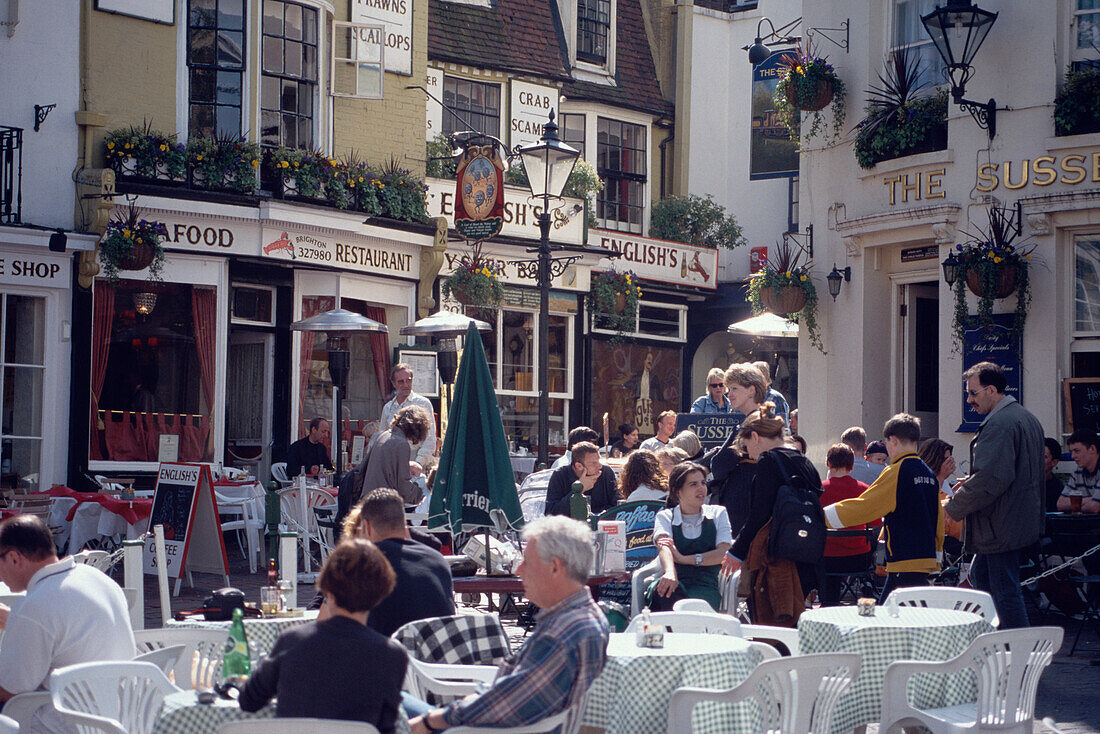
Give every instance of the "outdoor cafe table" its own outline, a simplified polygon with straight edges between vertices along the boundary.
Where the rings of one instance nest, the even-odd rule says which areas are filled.
[[[662,734],[666,732],[669,701],[675,689],[686,686],[717,689],[729,689],[741,683],[764,658],[746,639],[718,634],[666,633],[663,648],[637,648],[635,634],[610,634],[605,669],[592,685],[583,720],[583,726],[605,730],[609,734]],[[731,705],[707,702],[696,706],[691,717],[695,734],[726,734],[757,731],[759,726],[750,704]]]
[[[257,712],[251,713],[242,711],[236,701],[218,698],[211,704],[199,704],[196,692],[188,690],[170,694],[165,699],[153,729],[153,734],[217,734],[221,724],[225,722],[246,719],[267,719],[275,717],[275,704],[271,703]],[[396,730],[397,734],[409,734],[408,720],[399,706]]]
[[[288,629],[316,620],[318,614],[317,610],[307,610],[299,617],[245,618],[244,625],[252,659],[257,661],[267,656],[279,635]],[[188,619],[186,620],[170,620],[167,625],[172,628],[189,628],[208,629],[224,631],[227,636],[231,621],[207,621],[203,619]]]
[[[877,606],[873,617],[861,617],[856,606],[837,606],[810,610],[803,613],[798,622],[799,646],[802,654],[838,652],[855,652],[861,655],[861,672],[840,699],[833,720],[833,731],[845,731],[881,720],[882,689],[885,670],[890,663],[902,660],[945,661],[957,656],[980,634],[992,631],[991,625],[977,614],[953,610],[903,606],[898,608],[898,617],[892,617],[884,606]],[[977,689],[972,674],[965,672],[951,675],[928,674],[917,676],[911,694],[916,705],[926,708],[954,705],[975,700]]]
[[[44,492],[54,498],[50,518],[50,526],[64,528],[58,539],[68,538],[69,553],[79,552],[87,542],[97,538],[106,537],[116,540],[137,538],[146,531],[153,504],[153,499],[124,500],[101,492],[80,492],[58,485]]]

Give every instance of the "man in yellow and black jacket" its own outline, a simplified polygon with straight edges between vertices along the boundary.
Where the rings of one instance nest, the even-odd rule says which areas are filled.
[[[825,516],[829,528],[841,528],[859,525],[882,517],[886,542],[887,579],[879,600],[882,604],[893,588],[927,585],[928,574],[939,570],[944,536],[944,514],[938,499],[939,485],[934,473],[916,454],[920,433],[919,418],[903,413],[894,416],[886,422],[883,431],[890,462],[882,473],[860,496],[825,506]]]

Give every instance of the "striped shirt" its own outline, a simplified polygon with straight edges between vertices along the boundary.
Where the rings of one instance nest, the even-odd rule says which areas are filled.
[[[444,718],[448,726],[479,726],[512,727],[529,725],[567,709],[587,691],[604,667],[609,634],[607,621],[586,587],[536,615],[537,625],[535,631],[515,656],[503,662],[491,689],[471,700],[454,702],[445,709]]]

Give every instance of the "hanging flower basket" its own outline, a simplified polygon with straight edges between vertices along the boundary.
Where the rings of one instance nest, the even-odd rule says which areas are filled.
[[[476,243],[470,255],[462,257],[457,267],[442,283],[442,292],[453,298],[464,307],[475,306],[496,309],[504,298],[504,289],[495,265],[481,255],[481,243]]]
[[[116,264],[119,270],[128,271],[138,271],[146,269],[155,259],[156,254],[152,246],[145,244],[134,244],[128,252],[119,256]]]
[[[167,238],[167,229],[163,223],[141,219],[140,212],[132,203],[125,210],[117,211],[107,226],[104,234],[97,246],[98,258],[104,276],[112,283],[117,282],[119,271],[139,271],[149,269],[150,280],[159,281],[165,255],[161,242]]]
[[[614,313],[619,314],[623,313],[626,308],[627,295],[621,292],[616,294],[615,304],[613,308]]]
[[[762,286],[760,293],[761,301],[768,310],[778,314],[787,315],[799,313],[806,306],[807,300],[807,293],[800,287],[792,285],[788,286]]]
[[[590,290],[586,297],[586,306],[592,314],[594,326],[616,332],[616,340],[624,333],[634,331],[639,299],[642,292],[636,282],[633,272],[611,270],[593,273]]]
[[[808,94],[804,91],[800,92],[799,87],[794,84],[788,84],[785,88],[785,94],[788,101],[792,106],[802,111],[815,112],[825,108],[832,100],[834,96],[834,86],[831,80],[821,77],[813,82],[812,91]]]
[[[971,293],[979,297],[989,296],[995,299],[1004,299],[1016,291],[1018,276],[1017,266],[1011,265],[999,266],[999,274],[995,282],[996,288],[990,293],[983,292],[981,273],[974,269],[969,270],[966,276],[966,284]]]

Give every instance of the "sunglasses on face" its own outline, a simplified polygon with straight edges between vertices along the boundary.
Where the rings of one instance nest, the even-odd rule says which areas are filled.
[[[992,386],[984,386],[976,390],[967,389],[967,393],[969,397],[973,397]]]
[[[721,383],[717,383],[715,384],[711,384],[708,386],[712,389],[724,387]]]

